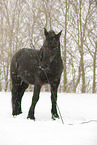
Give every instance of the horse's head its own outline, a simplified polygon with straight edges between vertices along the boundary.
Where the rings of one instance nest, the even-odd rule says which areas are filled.
[[[42,63],[45,68],[48,67],[48,62],[50,64],[52,61],[56,59],[56,55],[58,59],[59,57],[60,59],[61,54],[60,56],[60,36],[62,31],[61,30],[58,34],[54,34],[56,33],[52,30],[51,30],[48,32],[44,27],[44,31],[45,37],[46,37],[43,45],[41,49],[41,52],[40,59]]]
[[[46,46],[46,48],[47,46],[50,51],[55,50],[55,51],[59,49],[60,49],[60,40],[59,42],[60,36],[62,31],[61,30],[58,34],[54,34],[56,33],[52,30],[51,30],[48,32],[44,27],[44,33],[46,38],[45,42]]]

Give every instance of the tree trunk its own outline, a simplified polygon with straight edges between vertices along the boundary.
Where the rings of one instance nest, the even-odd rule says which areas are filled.
[[[93,82],[92,93],[96,93],[96,70],[97,64],[96,63],[97,59],[96,61],[97,57],[97,42],[95,42],[95,50],[93,60]]]
[[[67,57],[66,59],[67,55],[66,47],[67,41],[66,42],[67,34],[67,17],[68,9],[67,4],[67,0],[66,1],[66,8],[65,21],[65,29],[64,42],[64,52],[63,53],[64,57],[63,55],[64,59],[63,57],[64,65],[64,81],[63,92],[66,92],[67,90],[67,66],[66,65],[67,61]]]
[[[82,78],[82,87],[81,92],[84,93],[85,93],[86,89],[85,80],[85,73],[84,62],[84,58],[83,45],[83,39],[84,39],[82,27],[82,0],[80,0],[80,50],[79,50],[81,58],[79,59],[81,59],[81,63],[79,64],[81,64],[80,68],[81,66]]]

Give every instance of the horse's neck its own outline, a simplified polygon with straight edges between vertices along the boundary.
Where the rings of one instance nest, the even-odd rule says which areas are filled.
[[[50,59],[50,57],[52,61],[54,58],[59,59],[61,58],[60,45],[59,48],[56,52],[56,50],[52,50],[52,53],[49,48],[45,43],[41,48],[40,52],[41,60],[45,60],[49,61],[46,59]]]

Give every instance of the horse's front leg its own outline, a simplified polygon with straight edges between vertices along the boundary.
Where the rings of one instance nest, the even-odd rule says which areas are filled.
[[[33,95],[32,102],[28,115],[27,119],[28,118],[35,120],[34,112],[36,104],[37,103],[39,99],[39,95],[41,87],[39,84],[35,84],[34,89],[34,94]]]
[[[52,119],[56,120],[55,119],[55,118],[59,118],[59,116],[57,110],[57,94],[58,84],[55,84],[55,83],[51,85],[51,96],[52,108],[51,107]]]

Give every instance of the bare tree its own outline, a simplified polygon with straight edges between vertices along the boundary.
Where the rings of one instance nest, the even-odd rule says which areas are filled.
[[[14,53],[20,49],[24,47],[29,47],[33,49],[33,44],[36,49],[40,49],[43,43],[44,38],[43,29],[45,26],[48,30],[53,29],[56,33],[60,31],[58,30],[63,30],[61,39],[62,57],[63,57],[64,69],[60,89],[61,91],[70,92],[79,92],[86,93],[84,92],[90,93],[88,92],[97,93],[97,45],[96,34],[97,28],[96,30],[97,21],[96,17],[97,11],[97,4],[95,0],[74,0],[76,1],[68,0],[38,0],[1,0],[0,3],[0,41],[1,39],[0,46],[0,90],[6,90],[4,91],[10,90],[10,61]],[[42,90],[49,91],[49,87],[47,86]]]

